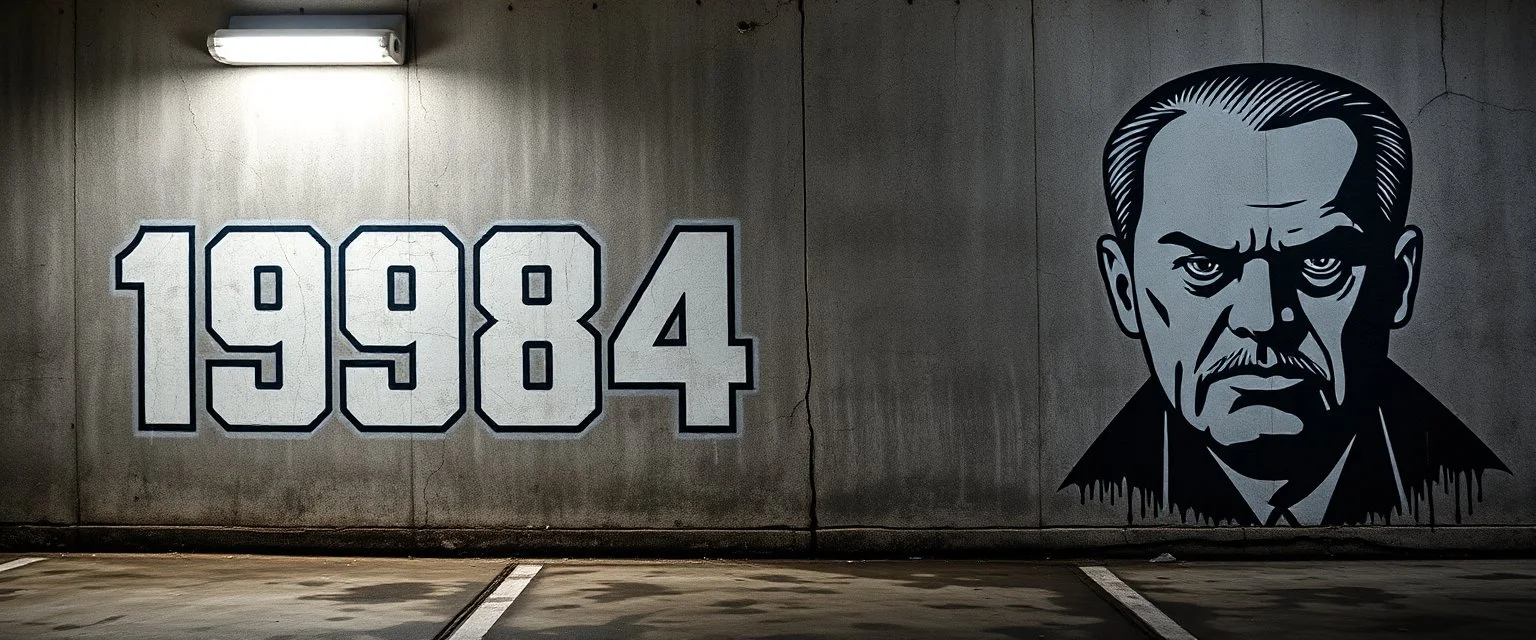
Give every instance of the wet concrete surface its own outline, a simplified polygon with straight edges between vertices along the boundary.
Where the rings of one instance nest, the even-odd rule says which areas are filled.
[[[1087,586],[1074,565],[1013,562],[870,561],[716,562],[624,562],[553,564],[546,567],[486,638],[837,638],[860,637],[925,638],[1144,638],[1141,632]]]
[[[156,638],[231,638],[276,640],[305,638],[414,639],[431,638],[505,566],[504,560],[424,560],[368,558],[308,558],[245,556],[117,555],[69,555],[47,560],[0,573],[0,638],[94,638],[126,640]]]
[[[442,631],[509,564],[542,564],[543,568],[485,637],[498,638],[1145,638],[1140,630],[1091,586],[1072,562],[939,561],[477,560],[195,555],[70,555],[42,555],[46,560],[0,572],[0,638],[381,639],[430,638]],[[1536,638],[1536,560],[1395,561],[1108,563],[1115,574],[1199,638]],[[0,565],[20,556],[0,554]]]
[[[1446,561],[1268,562],[1108,565],[1119,576],[1198,638],[1374,638],[1383,637],[1514,639],[1536,638],[1536,560],[1450,560]]]

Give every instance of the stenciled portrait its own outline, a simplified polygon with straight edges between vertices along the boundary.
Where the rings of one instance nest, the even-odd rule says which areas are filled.
[[[1389,335],[1411,322],[1421,267],[1423,235],[1409,220],[1413,156],[1408,129],[1383,99],[1352,81],[1313,69],[1279,64],[1241,64],[1203,70],[1169,81],[1132,106],[1109,135],[1103,152],[1103,184],[1112,232],[1101,239],[1096,252],[1107,296],[1121,331],[1141,342],[1150,377],[1102,431],[1059,486],[1088,500],[1125,499],[1128,519],[1170,511],[1193,523],[1304,526],[1450,521],[1479,499],[1482,474],[1509,469],[1457,416],[1388,357]],[[1441,483],[1454,483],[1455,490],[1434,501]]]

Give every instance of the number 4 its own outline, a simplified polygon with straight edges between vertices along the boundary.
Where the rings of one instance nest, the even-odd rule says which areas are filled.
[[[736,433],[739,429],[736,400],[739,392],[755,389],[754,340],[737,336],[737,312],[736,227],[731,224],[682,224],[674,226],[627,308],[622,313],[609,340],[608,387],[616,389],[674,389],[678,391],[680,433]]]

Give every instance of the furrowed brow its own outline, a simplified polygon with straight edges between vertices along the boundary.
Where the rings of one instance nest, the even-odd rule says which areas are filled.
[[[1282,246],[1282,251],[1337,253],[1359,248],[1366,239],[1366,234],[1355,226],[1341,226],[1332,229],[1308,241],[1292,245]]]
[[[1162,244],[1178,246],[1185,248],[1193,253],[1210,256],[1224,256],[1238,253],[1235,249],[1219,247],[1197,240],[1182,232],[1171,232],[1159,238],[1158,242]]]
[[[1279,203],[1263,203],[1247,204],[1246,206],[1251,208],[1272,209],[1288,208],[1307,201],[1305,199]]]

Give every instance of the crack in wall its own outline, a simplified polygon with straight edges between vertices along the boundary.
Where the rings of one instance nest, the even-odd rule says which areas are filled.
[[[1468,94],[1446,90],[1433,97],[1418,109],[1415,115],[1415,119],[1422,115],[1432,104],[1447,98],[1460,98],[1482,106],[1493,108],[1509,113],[1519,113],[1536,115],[1536,110],[1525,108],[1510,107],[1496,103],[1479,99]]]
[[[1260,42],[1260,62],[1267,62],[1267,43],[1266,6],[1264,0],[1259,0],[1258,6],[1259,10]]]
[[[1036,425],[1036,488],[1037,492],[1036,513],[1037,526],[1044,527],[1043,516],[1046,487],[1043,469],[1043,449],[1044,401],[1046,376],[1044,362],[1041,357],[1043,340],[1041,305],[1041,264],[1039,244],[1040,232],[1039,148],[1038,111],[1038,58],[1037,5],[1032,1],[1030,7],[1031,68],[1030,72],[1031,134],[1034,138],[1032,145],[1032,182],[1035,236],[1034,240],[1035,294],[1035,358],[1037,375],[1035,382]]]
[[[804,332],[806,367],[805,391],[801,401],[796,406],[805,405],[808,436],[809,550],[814,557],[818,549],[818,496],[816,482],[816,437],[813,412],[810,402],[813,382],[813,356],[811,344],[811,308],[809,268],[809,245],[808,177],[805,32],[806,20],[804,0],[796,2],[799,15],[800,93],[801,121],[802,217],[802,274],[804,298]]]
[[[1446,44],[1448,39],[1447,20],[1447,14],[1448,8],[1446,0],[1441,0],[1439,11],[1439,57],[1442,79],[1442,91],[1424,103],[1416,112],[1414,117],[1415,121],[1433,104],[1445,98],[1461,98],[1482,106],[1490,107],[1510,113],[1522,113],[1536,115],[1536,110],[1526,108],[1512,107],[1480,99],[1471,95],[1453,90],[1449,82],[1448,61],[1446,51]]]
[[[80,219],[79,214],[79,56],[79,0],[74,0],[71,7],[72,16],[70,51],[72,60],[71,77],[71,119],[73,130],[72,218],[73,222],[71,253],[74,265],[74,278],[78,281],[79,267],[78,255]],[[72,391],[75,395],[71,423],[73,439],[74,471],[75,524],[81,524],[83,516],[83,483],[80,465],[79,392],[80,367],[79,348],[79,302],[80,288],[75,280],[72,301],[73,305],[72,368],[73,372]]]
[[[410,86],[414,77],[419,84],[419,77],[414,64],[406,67],[403,105],[405,128],[405,210],[408,225],[412,220],[414,205],[412,187],[412,106]],[[417,434],[413,432],[409,435],[408,464],[408,526],[414,529],[418,526],[417,515],[416,466]],[[406,10],[407,31],[414,27],[420,9],[419,0],[406,0]],[[421,522],[424,526],[430,511],[430,501],[426,495],[432,474],[428,478],[423,484],[420,500],[425,514]],[[409,38],[406,43],[409,60],[414,63],[418,50],[415,38]],[[466,361],[464,351],[467,346],[461,334],[459,343],[460,371],[464,371]],[[458,330],[462,333],[468,330],[462,324],[468,317],[461,311]],[[468,304],[463,298],[462,281],[463,255],[460,259],[461,278],[460,305]],[[465,375],[461,373],[459,384],[464,385],[468,383]],[[467,398],[467,394],[460,394],[461,403]],[[392,281],[389,285],[392,291],[395,285]],[[423,108],[423,117],[428,116]],[[412,371],[413,384],[415,375]]]
[[[1448,70],[1445,49],[1447,29],[1446,28],[1446,19],[1447,11],[1446,0],[1441,0],[1439,11],[1439,58],[1441,66],[1442,76],[1442,87],[1445,92],[1449,90]]]

